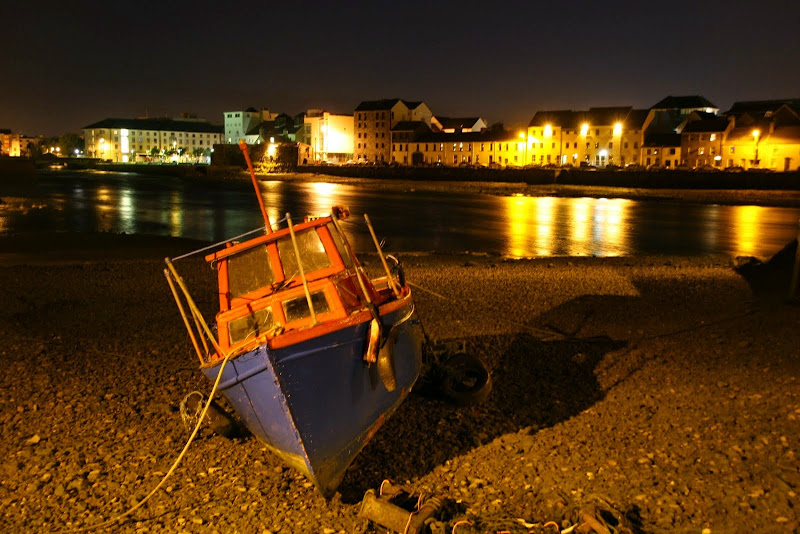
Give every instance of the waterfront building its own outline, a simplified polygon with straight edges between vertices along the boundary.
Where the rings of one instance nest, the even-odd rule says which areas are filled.
[[[423,121],[430,129],[432,118],[432,113],[426,103],[420,101],[414,102],[394,98],[372,101],[363,101],[354,110],[355,140],[354,158],[357,162],[374,163],[391,161],[391,129],[400,122],[409,121]]]
[[[645,133],[641,158],[641,165],[651,169],[655,168],[676,169],[681,163],[681,135],[674,133]]]
[[[9,129],[0,129],[0,156],[19,157],[23,154],[22,137],[19,133],[14,133]]]
[[[730,131],[725,142],[724,155],[727,166],[749,169],[764,169],[776,171],[797,171],[800,167],[800,98],[791,99],[736,102],[726,114],[731,122]]]
[[[451,166],[514,166],[519,167],[523,165],[524,155],[524,142],[514,132],[504,131],[491,131],[452,133],[430,131],[425,133],[420,130],[414,130],[415,140],[394,144],[393,156],[398,163],[405,163],[405,157],[413,164]],[[409,125],[402,133],[407,133]]]
[[[354,115],[346,115],[334,114],[327,111],[311,109],[307,111],[303,120],[305,141],[311,148],[310,158],[309,162],[343,163],[353,160],[354,152],[354,138],[355,134],[354,121]]]
[[[624,107],[597,107],[582,111],[565,110],[537,112],[529,124],[526,133],[520,133],[520,137],[525,140],[525,164],[542,165],[588,165],[598,167],[605,167],[611,165],[622,166],[639,163],[644,129],[650,111]]]
[[[647,124],[647,131],[651,133],[680,133],[689,116],[693,114],[702,118],[709,118],[717,115],[720,110],[717,106],[701,95],[686,95],[684,96],[668,96],[651,106]]]
[[[164,161],[185,161],[208,162],[214,144],[223,143],[224,130],[222,126],[212,124],[205,120],[190,118],[109,118],[83,127],[86,156],[113,162],[124,162],[147,161],[153,159]]]
[[[253,145],[271,142],[275,143],[274,139],[280,139],[280,143],[287,143],[301,141],[303,125],[303,114],[294,117],[284,113],[272,114],[273,118],[269,120],[261,121],[254,126],[245,134],[244,139],[248,145]]]
[[[257,110],[251,107],[244,110],[234,111],[227,111],[223,113],[224,121],[224,138],[223,143],[230,144],[238,144],[239,140],[245,139],[247,133],[262,122],[273,120],[280,114],[272,113],[267,109]]]
[[[701,168],[711,166],[719,168],[725,166],[729,167],[733,164],[724,161],[724,147],[728,136],[731,130],[732,124],[728,117],[718,116],[697,112],[692,114],[681,128],[680,138],[681,160],[683,165],[695,168]]]

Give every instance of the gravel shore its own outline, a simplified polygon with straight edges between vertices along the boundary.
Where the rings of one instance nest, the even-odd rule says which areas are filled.
[[[587,514],[601,515],[623,532],[798,532],[800,385],[797,380],[800,342],[800,307],[785,299],[789,281],[787,269],[774,270],[767,285],[743,278],[728,258],[564,258],[509,261],[499,257],[413,255],[402,257],[426,331],[435,340],[464,340],[468,351],[480,356],[492,371],[493,391],[486,403],[465,409],[422,394],[411,395],[357,458],[332,501],[325,501],[303,476],[285,467],[255,439],[228,440],[204,429],[162,491],[111,532],[326,533],[375,532],[358,514],[362,494],[387,479],[442,498],[445,503],[430,531],[448,533],[459,519],[470,519],[455,532],[555,532],[546,522],[591,533]],[[0,379],[0,495],[2,532],[66,531],[99,523],[128,509],[157,485],[189,437],[177,407],[192,390],[209,392],[162,274],[162,258],[190,250],[197,244],[175,239],[63,235],[37,237],[48,253],[26,250],[12,237],[0,238],[0,353],[5,371]],[[186,263],[187,277],[207,276],[206,265]],[[214,294],[200,296],[200,305],[211,311]]]

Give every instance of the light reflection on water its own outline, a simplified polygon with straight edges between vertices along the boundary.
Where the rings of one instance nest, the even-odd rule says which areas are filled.
[[[507,236],[507,254],[517,257],[565,255],[574,256],[618,256],[627,254],[631,247],[628,241],[628,210],[634,205],[633,201],[622,199],[531,197],[503,197],[506,209],[505,216],[508,223]]]
[[[268,216],[274,222],[282,219],[290,211],[296,221],[307,215],[326,215],[335,204],[349,206],[354,216],[344,224],[358,251],[373,249],[361,216],[368,212],[380,237],[385,237],[390,251],[481,251],[516,257],[547,256],[617,256],[651,254],[714,255],[769,257],[796,236],[800,209],[753,206],[732,206],[689,204],[673,201],[639,201],[613,198],[505,197],[451,192],[403,191],[314,182],[286,182],[273,180],[258,182]],[[33,210],[7,203],[0,206],[0,233],[32,231],[100,231],[179,236],[217,242],[263,225],[261,214],[249,184],[237,183],[214,187],[171,178],[134,176],[110,173],[95,175],[64,172],[42,179],[31,203],[40,203],[45,208]]]

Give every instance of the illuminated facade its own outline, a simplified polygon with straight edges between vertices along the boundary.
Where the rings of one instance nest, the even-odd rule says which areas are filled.
[[[161,161],[187,161],[208,162],[214,144],[223,143],[223,127],[198,119],[124,119],[108,118],[83,128],[86,156],[112,162],[125,162],[146,161],[154,159]]]
[[[639,164],[645,126],[650,110],[639,110],[628,107],[598,107],[583,111],[566,110],[537,112],[529,124],[526,133],[519,134],[526,137],[525,165],[589,165],[599,167],[611,165],[623,166],[631,164]]]
[[[776,171],[796,171],[800,169],[800,99],[736,102],[726,114],[730,121],[730,130],[724,143],[723,156],[726,167],[734,167],[766,169]]]
[[[391,147],[391,129],[401,121],[421,121],[431,126],[432,112],[424,102],[411,102],[396,98],[373,101],[364,101],[357,106],[354,113],[355,133],[354,144],[355,142],[354,159],[358,162],[367,163],[390,162],[392,154]]]
[[[398,138],[392,145],[392,161],[402,164],[416,164],[454,166],[522,166],[525,154],[525,145],[521,138],[511,132],[484,132],[453,133],[435,132],[419,134],[414,140]]]
[[[675,169],[681,165],[681,134],[665,133],[667,134],[646,134],[642,150],[641,161],[641,165],[647,168],[654,168]]]
[[[0,129],[0,155],[12,157],[20,157],[22,154],[21,145],[22,147],[21,135],[17,133],[12,133],[12,131],[8,129]]]
[[[326,111],[316,110],[310,110],[305,114],[304,123],[308,137],[307,143],[311,148],[311,159],[316,162],[343,163],[353,159],[354,151],[354,116],[332,114]]]
[[[724,162],[724,146],[731,129],[731,121],[725,117],[714,117],[690,121],[681,129],[681,164],[694,168],[700,168],[710,166],[716,167],[733,166]]]

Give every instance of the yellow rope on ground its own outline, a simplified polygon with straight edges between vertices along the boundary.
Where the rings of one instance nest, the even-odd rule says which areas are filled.
[[[184,447],[168,471],[162,478],[156,487],[146,496],[135,505],[125,512],[102,523],[94,525],[66,531],[67,532],[84,532],[107,527],[115,524],[121,520],[129,516],[144,505],[149,499],[153,497],[177,468],[197,434],[207,413],[222,377],[223,371],[230,358],[231,353],[227,353],[222,362],[217,377],[200,416],[193,430]]]
[[[168,471],[153,490],[135,505],[123,513],[99,524],[70,530],[66,532],[84,532],[107,527],[115,524],[140,508],[158,491],[177,468],[197,434],[207,414],[222,377],[223,371],[233,352],[228,351],[222,361],[216,379],[200,416],[193,430],[184,447]],[[172,264],[168,261],[169,273],[165,272],[171,284],[170,273],[183,292],[190,310],[195,317],[202,319],[202,315],[186,289],[185,285]],[[211,333],[207,325],[203,319],[202,325],[219,355],[223,352]]]

